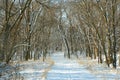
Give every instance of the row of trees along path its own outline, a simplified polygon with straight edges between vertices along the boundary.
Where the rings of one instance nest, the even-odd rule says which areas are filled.
[[[119,36],[120,30],[120,1],[118,0],[66,0],[59,0],[55,2],[51,0],[46,1],[38,0],[0,0],[0,62],[4,62],[8,63],[16,60],[22,61],[26,61],[34,58],[34,60],[39,59],[40,55],[44,57],[43,61],[46,57],[46,55],[51,52],[49,51],[55,50],[57,45],[59,51],[67,51],[67,55],[70,59],[70,56],[78,51],[84,52],[86,53],[86,57],[97,58],[99,63],[103,63],[104,58],[108,67],[112,64],[113,68],[117,68],[117,61],[120,59],[116,57],[119,55],[120,47],[120,34]]]

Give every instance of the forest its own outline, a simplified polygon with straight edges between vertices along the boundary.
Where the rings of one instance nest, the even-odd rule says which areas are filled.
[[[42,57],[43,57],[43,62],[46,58],[46,56],[50,55],[55,51],[59,51],[64,52],[64,56],[69,58],[73,55],[75,55],[78,59],[80,54],[85,54],[87,58],[88,57],[92,59],[97,59],[99,64],[100,63],[106,63],[109,68],[110,64],[115,68],[120,64],[120,13],[120,0],[0,0],[0,63],[4,62],[8,64],[15,61],[27,61],[31,59],[36,60],[37,60]],[[117,64],[117,60],[119,63]],[[80,52],[79,54],[77,53]]]

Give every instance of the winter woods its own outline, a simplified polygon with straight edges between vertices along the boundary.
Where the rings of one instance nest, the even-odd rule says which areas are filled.
[[[106,63],[109,67],[111,63],[115,69],[116,68],[118,59],[117,56],[120,55],[120,35],[119,37],[120,29],[120,1],[118,0],[80,0],[62,1],[64,0],[59,1],[45,0],[46,1],[40,0],[1,0],[0,3],[0,62],[4,61],[8,63],[13,60],[19,59],[20,60],[39,59],[40,57],[44,57],[43,60],[44,60],[46,56],[54,51],[64,51],[66,56],[70,58],[72,54],[73,55],[76,55],[74,56],[79,57],[78,50],[80,54],[84,54],[92,59],[98,59],[99,64],[100,63],[104,63],[104,58]]]

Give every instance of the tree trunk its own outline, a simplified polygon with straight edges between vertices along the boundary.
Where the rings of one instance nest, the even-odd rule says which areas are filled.
[[[116,40],[117,42],[116,37],[116,12],[117,8],[116,4],[116,0],[113,0],[112,3],[113,7],[112,5],[113,15],[113,49],[114,55],[113,53],[114,57],[113,62],[113,66],[115,69],[117,64],[116,63],[116,55],[117,57],[116,52]]]
[[[27,14],[27,22],[26,20],[27,24],[27,43],[28,43],[26,55],[26,60],[30,59],[30,55],[31,49],[30,51],[31,47],[31,26],[30,17],[31,19],[30,12],[30,6],[28,6],[27,10],[26,8]]]
[[[67,39],[65,37],[64,40],[67,50],[67,55],[69,59],[70,57],[71,53],[70,55],[70,50]]]

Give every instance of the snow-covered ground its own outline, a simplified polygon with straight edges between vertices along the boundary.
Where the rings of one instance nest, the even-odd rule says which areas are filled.
[[[82,57],[78,60],[74,58],[75,59],[70,59],[64,58],[64,53],[58,52],[60,53],[56,53],[52,55],[52,59],[56,62],[55,63],[52,67],[50,71],[49,71],[47,75],[46,80],[120,80],[120,72],[119,68],[115,70],[115,69],[108,68],[107,65],[103,64],[99,64],[98,65],[97,60],[93,60],[85,58],[86,57],[80,56]]]
[[[47,72],[52,65],[53,65],[53,61],[49,58],[47,58],[44,63],[42,60],[41,58],[41,60],[33,61],[32,60],[30,61],[25,62],[20,64],[21,68],[22,68],[19,72],[20,74],[23,78],[23,80],[43,80],[45,76],[45,72],[46,74]]]
[[[10,69],[12,73],[9,73],[10,75],[7,75],[0,77],[0,80],[120,80],[120,68],[114,69],[109,68],[104,64],[99,64],[98,65],[97,60],[93,60],[85,58],[86,57],[81,56],[80,59],[72,58],[73,59],[64,58],[64,53],[62,52],[56,52],[51,55],[51,58],[47,58],[45,62],[42,61],[42,59],[36,61],[32,60],[24,62],[20,62],[18,66],[19,66],[19,70],[13,72],[12,72],[13,70],[11,70],[15,67],[7,68],[11,66],[6,67],[6,70],[10,71]],[[11,75],[14,76],[11,74],[15,74],[18,75],[11,78],[10,76]]]
[[[17,63],[19,62],[16,63],[18,64],[13,66],[17,66],[19,67],[15,67],[9,66],[11,65],[1,68],[0,69],[0,73],[2,73],[2,75],[0,75],[0,80],[43,80],[43,79],[45,75],[49,69],[54,63],[50,58],[47,58],[43,63],[42,58],[39,60],[35,60],[37,61],[32,60],[21,62]]]
[[[120,68],[118,67],[117,69],[109,68],[107,66],[105,62],[102,64],[98,64],[97,59],[96,60],[92,60],[84,57],[85,58],[81,57],[78,61],[79,64],[82,65],[86,66],[89,71],[97,77],[97,80],[120,80]]]
[[[55,63],[52,67],[50,71],[49,71],[47,75],[46,80],[97,80],[96,76],[91,73],[86,68],[86,66],[80,65],[79,64],[76,59],[70,59],[64,58],[64,54],[62,53],[55,53],[57,54],[53,54],[52,58],[55,62]]]
[[[9,65],[4,62],[3,62],[1,63],[0,64],[0,80],[11,80],[11,78],[15,77],[12,75],[16,74],[16,69],[17,67]]]

